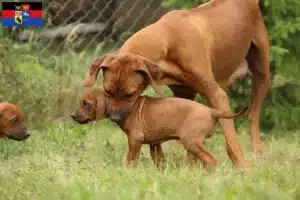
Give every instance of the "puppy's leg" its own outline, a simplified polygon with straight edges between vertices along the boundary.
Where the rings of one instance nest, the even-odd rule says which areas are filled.
[[[199,141],[195,143],[196,147],[195,148],[196,151],[194,153],[200,160],[202,163],[205,169],[207,169],[209,171],[213,171],[215,169],[217,162],[216,158],[207,150],[202,141]]]
[[[180,98],[188,99],[190,100],[194,100],[197,93],[196,92],[196,91],[186,86],[182,85],[168,85],[168,86],[171,90],[172,91],[174,96]],[[175,141],[179,146],[180,142],[181,141]]]
[[[158,167],[161,167],[162,166],[162,162],[164,158],[163,150],[161,144],[156,144],[158,145],[149,145],[150,149],[150,154],[154,164]]]
[[[135,165],[138,158],[141,150],[142,144],[141,142],[133,138],[129,137],[128,138],[128,150],[126,158],[125,163],[124,162],[125,167],[129,167]]]
[[[188,166],[195,166],[197,162],[197,156],[190,152],[186,150],[185,159],[185,165]]]
[[[249,63],[249,68],[253,74],[252,79],[252,85],[251,104],[249,112],[248,119],[250,124],[249,129],[250,127],[250,133],[252,141],[252,146],[255,153],[262,156],[264,150],[263,145],[261,141],[259,124],[260,114],[261,107],[267,94],[270,84],[269,58],[269,42],[267,33],[266,28],[263,22],[262,15],[259,21],[255,31],[255,36],[254,36],[251,48],[248,53],[247,57],[248,65]]]
[[[213,171],[215,169],[217,162],[216,158],[205,148],[204,143],[205,138],[202,134],[200,137],[197,137],[192,139],[187,136],[187,133],[185,136],[181,138],[182,143],[186,149],[188,153],[188,155],[193,155],[199,158],[205,169],[209,171]]]

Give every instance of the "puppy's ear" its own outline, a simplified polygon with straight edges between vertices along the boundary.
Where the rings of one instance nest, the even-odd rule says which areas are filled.
[[[0,103],[0,117],[1,117],[3,113],[7,108],[8,103],[7,102],[4,102]]]
[[[147,60],[145,60],[139,67],[136,71],[136,73],[145,77],[146,77],[151,85],[155,92],[161,96],[165,95],[163,90],[157,83],[157,81],[159,81],[161,77],[161,72],[159,66],[151,61]]]
[[[96,110],[95,109],[96,115],[96,120],[101,120],[106,118],[106,100],[105,96],[103,92],[102,92],[96,95],[98,96],[95,97],[96,103],[95,108]]]
[[[106,59],[111,55],[107,54],[102,57],[100,57],[94,60],[90,66],[89,72],[87,74],[85,80],[81,82],[81,85],[84,87],[89,87],[93,85],[97,79],[98,74],[101,68],[104,69],[104,68],[108,68],[109,66],[104,64],[107,64],[107,62],[105,62],[105,58]]]

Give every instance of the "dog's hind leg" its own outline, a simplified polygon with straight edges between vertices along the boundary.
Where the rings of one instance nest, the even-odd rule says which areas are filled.
[[[217,162],[216,158],[208,151],[204,145],[205,138],[203,137],[198,137],[192,140],[190,139],[192,138],[184,137],[180,140],[182,140],[182,143],[187,151],[187,156],[190,158],[189,163],[193,162],[194,160],[192,155],[196,156],[201,162],[206,170],[211,171],[215,169]]]
[[[189,69],[189,76],[185,77],[184,83],[185,82],[194,89],[200,93],[205,95],[203,96],[209,101],[213,108],[231,112],[229,101],[228,97],[226,93],[218,84],[215,79],[211,69],[210,62],[205,60],[205,57],[204,60],[200,60],[197,62],[190,64],[193,65],[185,69]],[[226,144],[226,149],[229,156],[232,161],[236,167],[241,168],[246,168],[250,167],[249,163],[245,160],[240,144],[239,144],[233,119],[219,119],[225,138]],[[205,66],[207,68],[196,68],[192,66]]]
[[[188,99],[190,100],[194,100],[197,93],[192,89],[186,86],[182,85],[168,85],[168,86],[171,90],[172,91],[174,96],[180,98]],[[177,145],[178,144],[179,146],[180,142],[179,141],[175,141]]]
[[[198,160],[196,155],[195,155],[189,151],[186,151],[185,158],[185,165],[188,166],[195,166],[197,164],[197,160]]]
[[[256,154],[262,155],[264,150],[263,145],[261,141],[259,124],[260,114],[261,107],[267,94],[270,84],[269,58],[269,42],[266,28],[263,22],[262,15],[261,18],[257,23],[255,34],[253,39],[252,44],[247,56],[247,60],[249,68],[253,75],[252,78],[252,86],[251,103],[248,118],[250,124],[249,129],[250,127],[250,134],[251,136],[253,149]]]

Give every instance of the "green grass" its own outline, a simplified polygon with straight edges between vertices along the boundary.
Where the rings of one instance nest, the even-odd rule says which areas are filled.
[[[235,199],[276,199],[280,200],[287,199],[300,199],[300,159],[299,136],[295,133],[291,133],[285,137],[273,136],[264,136],[266,151],[264,157],[256,158],[252,155],[249,137],[246,131],[240,130],[240,142],[244,148],[246,157],[252,163],[252,168],[247,172],[234,169],[224,149],[224,138],[218,131],[208,142],[207,146],[214,154],[219,162],[215,173],[211,174],[206,173],[202,166],[191,168],[185,168],[183,161],[183,148],[171,142],[163,144],[166,156],[165,166],[162,170],[154,167],[149,156],[148,147],[144,146],[137,166],[130,169],[124,168],[122,164],[123,156],[127,149],[127,140],[124,133],[116,126],[107,120],[87,125],[67,124],[48,125],[38,131],[32,131],[32,137],[25,142],[17,142],[6,140],[0,140],[0,199],[7,200],[13,199],[24,200],[41,199],[45,200],[57,199],[83,200],[94,199],[175,199],[224,199],[228,200]]]
[[[77,105],[78,99],[86,89],[82,88],[80,84],[92,60],[104,53],[99,46],[96,50],[79,53],[68,51],[58,54],[48,51],[35,54],[39,46],[24,44],[13,44],[9,41],[5,40],[0,42],[0,100],[18,104],[25,113],[26,123],[33,134],[26,142],[17,142],[4,139],[0,139],[0,200],[40,200],[58,200],[62,199],[71,200],[150,199],[165,199],[182,200],[205,199],[248,200],[259,199],[268,200],[300,199],[300,131],[283,132],[275,131],[263,135],[265,146],[265,156],[257,158],[251,153],[250,139],[245,128],[245,117],[236,120],[240,141],[245,153],[245,157],[252,163],[252,168],[247,172],[234,169],[225,151],[224,138],[218,129],[212,138],[207,141],[208,148],[216,157],[218,161],[218,166],[215,173],[209,174],[200,166],[193,168],[185,168],[183,160],[184,153],[183,148],[170,142],[163,144],[166,157],[164,168],[160,169],[154,167],[150,158],[147,145],[143,148],[137,168],[125,169],[122,163],[123,157],[127,149],[127,140],[124,133],[116,126],[107,120],[87,125],[79,125],[71,121],[69,116]],[[245,98],[230,105],[245,105]],[[155,96],[151,87],[144,92],[151,96]],[[95,86],[101,86],[101,75],[100,75]],[[170,95],[170,90],[165,88],[166,95]],[[268,117],[272,120],[275,114]]]

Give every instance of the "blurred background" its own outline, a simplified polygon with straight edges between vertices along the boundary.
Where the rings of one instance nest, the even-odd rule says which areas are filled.
[[[129,37],[138,30],[154,22],[167,12],[171,10],[195,7],[206,1],[202,0],[43,0],[44,18],[44,28],[12,28],[0,27],[1,38],[0,43],[0,101],[8,101],[20,105],[25,112],[28,123],[36,126],[70,121],[70,114],[78,103],[78,97],[85,89],[81,87],[80,83],[88,70],[90,63],[97,57],[109,52],[115,51]],[[271,62],[272,84],[262,111],[261,121],[262,133],[269,133],[273,130],[281,131],[288,131],[300,129],[300,79],[300,2],[296,0],[265,0],[260,2],[268,29],[271,46]],[[237,82],[232,91],[228,91],[230,98],[232,110],[236,112],[250,102],[251,82],[248,78]],[[237,126],[247,126],[246,119],[237,119]],[[150,87],[145,93],[156,96]],[[172,95],[169,89],[165,87],[166,96]],[[197,95],[197,101],[206,103],[201,97]],[[101,86],[101,78],[99,76],[97,86]]]

